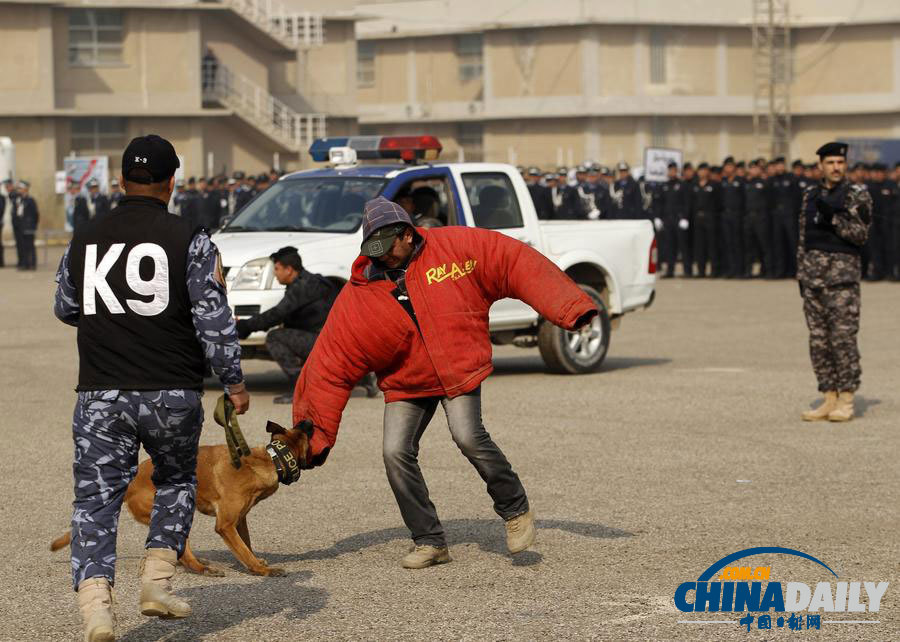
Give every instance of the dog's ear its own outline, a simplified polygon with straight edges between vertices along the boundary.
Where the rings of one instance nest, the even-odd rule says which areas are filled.
[[[296,424],[294,427],[294,430],[298,430],[304,432],[309,439],[313,436],[314,429],[312,421],[308,419],[304,419]]]
[[[267,421],[266,427],[266,431],[273,435],[280,434],[286,434],[287,431],[280,425],[276,423],[271,421]]]

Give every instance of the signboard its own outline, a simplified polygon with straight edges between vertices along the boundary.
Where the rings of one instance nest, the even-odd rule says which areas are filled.
[[[71,180],[78,184],[80,189],[84,191],[87,181],[93,178],[98,180],[101,193],[108,193],[108,180],[109,176],[108,167],[108,157],[104,156],[86,156],[84,157],[70,157],[64,158],[63,166],[67,182]]]
[[[669,163],[674,161],[678,166],[680,172],[683,162],[683,152],[679,149],[647,147],[644,152],[644,177],[645,181],[656,182],[665,182],[667,179],[667,168]]]

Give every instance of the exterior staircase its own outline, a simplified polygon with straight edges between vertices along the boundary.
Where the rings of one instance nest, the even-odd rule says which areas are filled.
[[[202,86],[204,103],[217,103],[231,110],[244,121],[288,150],[302,154],[315,139],[326,137],[326,116],[320,113],[299,113],[244,76],[235,72],[214,60],[204,60],[202,64]]]
[[[322,45],[324,41],[324,24],[321,14],[291,11],[282,3],[277,0],[220,0],[223,4],[285,46],[291,49],[308,48]]]

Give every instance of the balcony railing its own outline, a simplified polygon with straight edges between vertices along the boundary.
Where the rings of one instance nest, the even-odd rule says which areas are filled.
[[[235,12],[281,42],[292,48],[321,46],[324,41],[324,23],[321,15],[308,12],[293,12],[276,0],[220,0]]]
[[[299,113],[244,76],[235,72],[216,61],[205,59],[202,64],[203,102],[217,102],[231,109],[243,119],[280,142],[289,149],[300,152],[307,148],[315,138],[326,137],[326,116],[320,113]]]

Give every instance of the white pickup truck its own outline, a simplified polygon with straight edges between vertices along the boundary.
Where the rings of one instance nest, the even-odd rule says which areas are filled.
[[[288,174],[245,206],[235,218],[213,236],[222,256],[230,302],[237,318],[247,317],[274,306],[283,297],[283,287],[275,280],[269,255],[284,246],[297,246],[305,268],[341,284],[349,279],[351,266],[362,243],[361,220],[364,203],[379,194],[397,200],[415,191],[418,201],[432,199],[431,224],[486,227],[519,239],[546,255],[596,300],[602,312],[590,327],[572,334],[543,321],[534,309],[515,299],[497,301],[489,312],[492,342],[538,348],[548,368],[553,372],[578,373],[597,371],[607,354],[611,330],[625,313],[650,306],[655,295],[656,245],[652,223],[646,220],[539,221],[528,188],[514,166],[493,163],[357,164],[351,147],[367,150],[390,146],[386,137],[356,137],[348,139],[321,139],[309,151],[320,160],[322,148],[341,148],[344,164]],[[267,358],[264,333],[258,331],[242,342],[243,358]],[[426,136],[419,139],[404,138],[416,154],[436,138]],[[407,160],[421,158],[406,151],[402,157]],[[425,145],[415,146],[416,140],[425,140]]]

